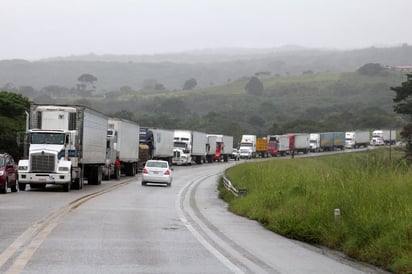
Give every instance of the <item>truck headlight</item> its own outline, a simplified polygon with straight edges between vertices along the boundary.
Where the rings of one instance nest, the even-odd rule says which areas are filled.
[[[28,166],[18,166],[18,170],[21,171],[27,171],[28,170]]]
[[[69,167],[59,167],[58,170],[60,172],[68,172],[69,171]]]

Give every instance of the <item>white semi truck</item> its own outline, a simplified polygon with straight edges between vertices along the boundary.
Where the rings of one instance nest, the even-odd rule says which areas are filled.
[[[240,144],[239,149],[240,157],[243,158],[248,158],[248,159],[257,157],[256,156],[256,135],[242,135],[241,143]]]
[[[116,118],[109,118],[108,123],[108,136],[113,136],[113,148],[117,158],[118,156],[121,166],[121,174],[125,174],[127,176],[135,176],[137,172],[138,167],[139,155],[139,138],[140,128],[138,124],[134,122],[128,120]],[[113,157],[111,157],[110,162],[110,172],[106,169],[104,172],[104,177],[110,177],[110,175],[114,174],[114,168],[115,162],[113,162]],[[120,175],[117,173],[116,177]]]
[[[190,165],[193,161],[198,164],[200,164],[206,161],[207,149],[207,137],[206,133],[196,131],[186,130],[175,130],[174,134],[173,164],[180,165]]]
[[[108,117],[101,113],[86,107],[77,105],[43,105],[33,104],[28,115],[25,141],[27,156],[18,162],[18,178],[20,190],[25,190],[27,183],[32,187],[44,187],[48,184],[62,185],[64,191],[68,192],[72,188],[81,190],[85,177],[89,184],[101,184],[103,172],[106,160],[106,149],[108,122]]]
[[[362,147],[366,147],[369,145],[370,141],[370,132],[368,131],[363,131],[359,130],[355,131],[345,132],[345,147],[350,149],[354,149]]]
[[[371,145],[376,146],[383,145],[387,145],[392,144],[393,146],[396,142],[396,130],[387,130],[383,129],[385,130],[374,130],[372,133],[372,138],[370,142]]]

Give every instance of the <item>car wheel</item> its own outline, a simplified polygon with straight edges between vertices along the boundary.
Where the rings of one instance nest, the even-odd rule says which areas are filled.
[[[167,186],[170,187],[171,187],[171,182],[167,183]]]
[[[8,184],[8,180],[6,176],[6,180],[5,180],[3,188],[0,189],[0,193],[5,194],[7,193]]]
[[[143,186],[147,185],[146,184],[146,182],[142,181],[141,184]]]
[[[13,192],[17,192],[17,183],[16,181],[12,187],[11,185],[11,191]]]

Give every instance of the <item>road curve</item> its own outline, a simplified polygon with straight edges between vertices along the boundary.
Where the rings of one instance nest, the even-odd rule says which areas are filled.
[[[105,182],[100,186],[86,186],[83,190],[66,193],[52,187],[44,190],[10,193],[0,198],[0,273],[16,274],[21,273],[385,273],[380,270],[369,266],[351,261],[335,253],[285,238],[266,230],[256,222],[234,215],[227,210],[227,205],[217,197],[217,181],[225,169],[236,163],[217,163],[174,168],[174,180],[171,187],[141,186],[140,174],[134,178]]]
[[[180,208],[191,227],[195,228],[197,237],[208,244],[204,245],[215,255],[229,261],[227,264],[235,273],[343,273],[388,273],[380,269],[366,264],[353,261],[342,254],[325,248],[317,247],[283,237],[267,230],[256,222],[233,214],[228,211],[226,203],[217,197],[217,180],[221,174],[211,173],[207,176],[200,177],[185,186],[182,190],[180,201]]]

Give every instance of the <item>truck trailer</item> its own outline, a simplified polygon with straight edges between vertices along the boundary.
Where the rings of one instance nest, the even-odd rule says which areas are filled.
[[[301,133],[295,133],[291,134],[286,134],[287,137],[288,135],[289,141],[289,151],[293,153],[293,154],[297,154],[301,152],[305,154],[307,154],[310,150],[310,136],[309,134]]]
[[[257,138],[256,141],[256,155],[262,158],[266,158],[269,157],[270,153],[268,145],[268,141],[267,138]]]
[[[116,157],[118,157],[121,165],[121,174],[125,174],[127,176],[135,176],[137,172],[138,168],[139,156],[139,139],[140,127],[137,123],[123,119],[113,118],[109,118],[108,125],[108,136],[114,136],[115,141],[114,144],[114,149],[116,153]],[[119,173],[115,176],[118,177]]]
[[[228,161],[232,154],[233,150],[233,136],[229,136],[220,134],[207,134],[208,143],[207,146],[208,147],[207,160],[208,162],[213,161],[221,161],[228,162]],[[214,147],[214,152],[213,150]]]
[[[156,160],[163,160],[168,161],[170,165],[172,164],[173,154],[174,132],[173,130],[164,129],[156,128],[142,127],[140,130],[140,143],[149,146],[149,158]]]
[[[345,132],[345,148],[354,149],[356,149],[362,147],[366,147],[369,145],[370,141],[370,132],[368,131],[363,131],[359,130],[355,131]]]
[[[268,149],[271,156],[284,156],[288,154],[289,154],[289,137],[284,135],[270,135],[267,137],[268,141]]]
[[[84,106],[76,105],[48,105],[32,104],[28,116],[24,141],[26,154],[24,159],[19,161],[18,168],[19,190],[25,190],[27,184],[34,188],[38,187],[43,188],[48,184],[62,185],[64,191],[68,192],[72,189],[82,189],[85,178],[91,184],[97,185],[101,183],[106,159],[106,153],[108,122],[108,116]]]
[[[196,131],[186,130],[175,130],[174,133],[173,158],[172,163],[178,165],[190,165],[193,161],[198,164],[202,163],[206,160],[207,138],[206,133]]]

